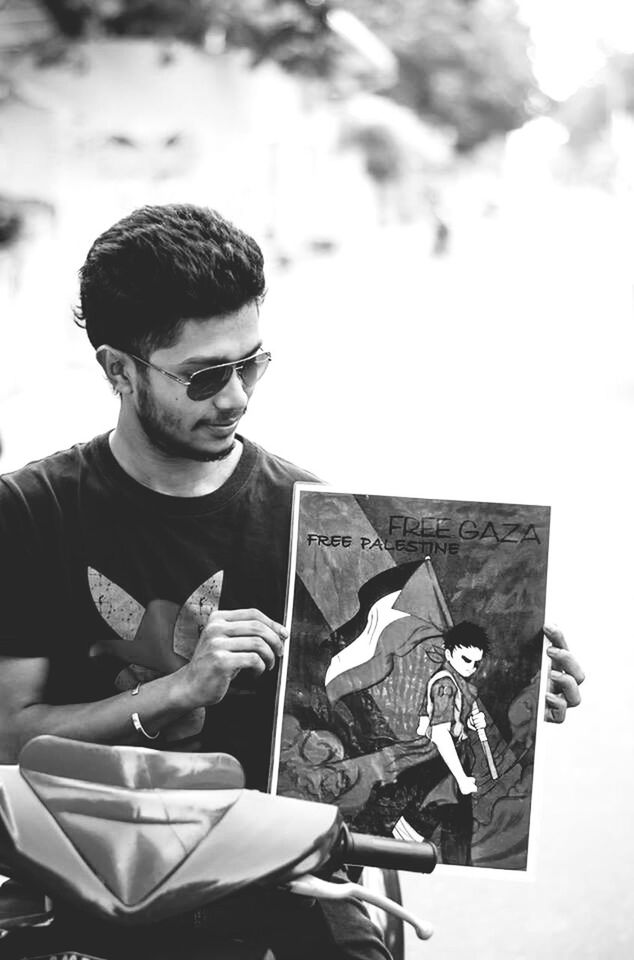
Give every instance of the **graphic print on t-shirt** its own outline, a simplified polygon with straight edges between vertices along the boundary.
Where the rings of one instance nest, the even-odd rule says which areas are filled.
[[[99,614],[111,630],[107,641],[103,641],[91,653],[106,651],[118,657],[126,663],[114,682],[119,692],[134,688],[138,684],[175,671],[191,658],[201,633],[211,614],[218,609],[223,580],[223,571],[217,571],[195,589],[181,606],[174,602],[159,598],[151,599],[146,608],[119,585],[94,568],[88,567],[88,582],[92,598]],[[197,735],[202,730],[206,711],[201,707],[162,730],[170,742]]]

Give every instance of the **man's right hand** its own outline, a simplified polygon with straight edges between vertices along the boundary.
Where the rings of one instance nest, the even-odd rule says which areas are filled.
[[[276,661],[283,654],[284,642],[288,635],[284,627],[255,608],[232,610],[219,610],[212,612],[189,662],[178,671],[178,677],[182,685],[182,695],[188,708],[211,705],[223,699],[231,682],[238,673],[244,670],[259,675],[274,668]]]

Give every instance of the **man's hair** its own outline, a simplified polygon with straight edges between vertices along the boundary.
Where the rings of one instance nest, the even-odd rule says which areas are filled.
[[[262,251],[256,241],[213,210],[188,204],[140,207],[101,234],[92,245],[80,273],[80,304],[75,312],[76,322],[85,329],[91,344],[96,348],[105,343],[124,351],[140,353],[171,345],[178,338],[184,319],[218,317],[237,311],[252,302],[260,304],[265,292]]]
[[[457,647],[475,647],[481,650],[483,655],[489,652],[490,646],[490,642],[485,630],[481,627],[469,621],[463,621],[446,630],[443,635],[444,647],[451,652]]]

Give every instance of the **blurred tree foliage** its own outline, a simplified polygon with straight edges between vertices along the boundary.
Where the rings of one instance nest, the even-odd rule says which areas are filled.
[[[569,134],[569,146],[573,149],[583,150],[594,145],[608,130],[615,111],[634,116],[634,53],[615,53],[608,57],[603,67],[591,81],[581,86],[568,98],[553,109],[552,115],[565,126]]]
[[[73,40],[90,36],[174,38],[197,45],[214,47],[219,42],[252,50],[255,63],[271,57],[287,69],[309,74],[327,76],[334,68],[341,46],[327,28],[325,18],[327,7],[321,0],[312,3],[308,0],[40,0],[63,34]]]
[[[400,69],[400,80],[390,95],[413,108],[421,116],[455,129],[457,150],[469,150],[495,134],[502,134],[522,125],[528,119],[546,108],[547,102],[537,86],[530,59],[530,39],[528,28],[520,21],[515,0],[385,0],[377,5],[367,0],[347,0],[348,8],[359,15],[397,55]]]
[[[496,133],[503,133],[518,126],[543,105],[530,64],[528,31],[518,18],[515,0],[356,0],[132,0],[40,0],[65,36],[75,39],[92,35],[173,37],[204,46],[220,36],[227,44],[251,48],[256,61],[271,57],[287,69],[322,76],[329,76],[341,62],[343,43],[327,29],[328,6],[341,6],[358,16],[397,56],[401,76],[395,88],[384,92],[414,109],[420,116],[455,130],[457,150],[468,150]]]

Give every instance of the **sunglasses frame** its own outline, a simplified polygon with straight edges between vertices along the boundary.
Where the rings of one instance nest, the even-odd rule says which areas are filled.
[[[231,378],[231,374],[214,392],[202,397],[192,397],[190,391],[197,378],[210,371],[230,369],[235,371],[244,383],[241,373],[241,368],[254,359],[267,358],[267,363],[257,380],[262,376],[272,358],[270,351],[259,351],[254,354],[240,360],[227,362],[210,366],[197,371],[188,379],[180,377],[149,361],[132,353],[127,355],[171,379],[187,387],[187,396],[195,402],[200,402],[216,395],[225,387]]]

